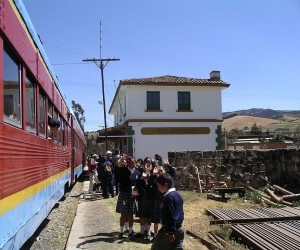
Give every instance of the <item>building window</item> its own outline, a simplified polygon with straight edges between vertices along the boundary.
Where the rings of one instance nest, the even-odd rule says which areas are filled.
[[[126,94],[124,97],[124,117],[126,114]]]
[[[46,137],[46,128],[45,123],[46,125],[45,107],[45,96],[41,93],[39,93],[39,104],[38,102],[39,108],[39,117],[38,121],[39,131],[39,135],[44,138]]]
[[[4,93],[4,120],[8,123],[16,126],[21,128],[21,93],[21,77],[20,66],[17,62],[13,57],[11,53],[5,50],[4,51],[3,55],[4,69],[3,73]]]
[[[178,110],[191,110],[190,99],[190,92],[178,92]]]
[[[33,133],[36,133],[36,105],[35,88],[35,84],[27,75],[26,77],[26,130]]]
[[[120,109],[119,118],[119,122],[121,122],[123,117],[122,107],[120,104]]]
[[[158,91],[147,91],[147,110],[160,110],[160,92]]]

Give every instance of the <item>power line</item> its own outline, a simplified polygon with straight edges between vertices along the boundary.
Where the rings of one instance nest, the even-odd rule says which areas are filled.
[[[66,63],[53,63],[51,64],[56,66],[65,65],[78,65],[76,64],[80,65],[84,65],[85,63],[70,62]],[[92,64],[91,62],[90,64]]]
[[[65,85],[75,85],[90,86],[99,86],[99,84],[86,83],[80,82],[60,82],[60,84]],[[106,88],[108,86],[114,86],[111,84],[106,84]]]
[[[74,50],[68,49],[70,48],[65,48],[59,45],[47,42],[46,40],[46,43],[43,39],[43,44],[45,44],[59,48],[59,49],[67,51],[72,53],[81,55],[82,56],[88,56],[85,54]]]

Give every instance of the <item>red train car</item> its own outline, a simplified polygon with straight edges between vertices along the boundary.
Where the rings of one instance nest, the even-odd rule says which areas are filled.
[[[40,224],[47,216],[57,201],[63,196],[66,185],[71,185],[82,172],[83,164],[83,157],[86,147],[83,132],[71,113],[61,92],[58,82],[24,6],[21,0],[0,0],[0,134],[0,249],[19,249],[34,232]]]

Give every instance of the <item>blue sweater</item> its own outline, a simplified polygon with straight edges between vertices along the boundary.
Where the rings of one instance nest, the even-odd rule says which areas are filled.
[[[177,191],[173,191],[171,192],[166,194],[163,199],[162,220],[162,225],[166,227],[168,235],[169,234],[173,234],[179,226],[180,227],[181,227],[184,219],[183,202],[182,198],[178,192]]]

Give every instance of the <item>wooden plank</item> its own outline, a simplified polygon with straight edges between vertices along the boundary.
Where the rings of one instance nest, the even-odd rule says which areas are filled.
[[[288,216],[284,217],[274,217],[256,218],[249,218],[235,219],[217,220],[212,220],[210,221],[210,225],[223,224],[239,224],[246,223],[265,222],[270,222],[281,221],[285,221],[300,220],[300,216]]]
[[[204,239],[203,236],[200,236],[195,233],[192,232],[188,230],[187,229],[186,234],[191,236],[197,239],[204,245],[210,249],[213,250],[221,250],[224,248],[221,248]]]
[[[294,194],[290,195],[285,195],[283,196],[283,200],[288,201],[299,201],[300,199],[300,194]]]

